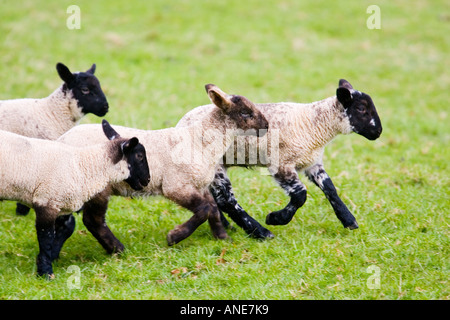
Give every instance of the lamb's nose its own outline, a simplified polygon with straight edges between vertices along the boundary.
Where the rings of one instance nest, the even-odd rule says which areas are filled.
[[[380,126],[376,128],[376,130],[378,137],[381,136],[382,130],[381,124]]]

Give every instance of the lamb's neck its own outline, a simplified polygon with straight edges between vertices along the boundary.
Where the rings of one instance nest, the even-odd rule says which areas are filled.
[[[80,148],[80,152],[78,161],[81,165],[81,180],[89,182],[85,186],[89,186],[86,191],[86,197],[89,198],[105,189],[108,184],[114,182],[119,182],[126,179],[128,177],[129,173],[126,162],[122,160],[114,164],[110,156],[111,148],[110,142],[105,144],[99,144],[84,148]]]
[[[216,163],[223,157],[223,155],[233,142],[235,136],[239,133],[239,129],[237,128],[235,123],[226,116],[218,109],[212,112],[209,117],[205,117],[199,126],[196,126],[194,138],[194,145],[201,148],[206,156]]]
[[[303,132],[301,139],[306,139],[307,140],[316,147],[323,147],[332,140],[339,134],[347,134],[351,132],[351,127],[348,118],[342,105],[335,96],[311,103],[306,104],[304,108],[298,108],[294,117],[296,133]]]
[[[50,95],[43,100],[43,106],[50,119],[52,119],[53,125],[55,130],[61,135],[77,124],[84,114],[78,104],[77,100],[73,97],[73,93],[69,90],[64,88],[64,84],[57,89]]]

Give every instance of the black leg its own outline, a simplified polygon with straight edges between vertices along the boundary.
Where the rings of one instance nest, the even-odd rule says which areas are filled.
[[[210,191],[216,202],[218,207],[221,212],[226,212],[232,220],[248,234],[255,238],[262,239],[273,238],[274,236],[270,231],[262,226],[243,209],[238,203],[233,193],[231,183],[228,177],[227,177],[225,169],[221,166],[216,172],[214,180],[210,187]],[[224,227],[227,222],[222,213],[222,221],[225,219]]]
[[[16,205],[16,214],[19,215],[25,216],[29,213],[30,209],[30,208],[25,205],[18,203]]]
[[[52,249],[52,260],[59,258],[59,254],[63,245],[67,239],[71,236],[74,230],[75,226],[75,220],[74,215],[71,214],[67,215],[62,215],[57,218],[55,222],[55,236]]]
[[[124,245],[117,239],[106,223],[106,214],[111,193],[110,187],[106,189],[98,194],[89,201],[84,204],[83,213],[83,222],[86,227],[98,241],[109,254],[123,252],[125,249]]]
[[[341,222],[345,228],[354,229],[359,228],[355,218],[346,206],[339,197],[337,193],[336,189],[331,179],[326,172],[322,164],[318,164],[308,169],[305,172],[305,173],[311,181],[317,185],[324,193],[334,210],[337,217]]]
[[[55,217],[57,213],[44,207],[35,207],[36,215],[36,225],[37,237],[39,245],[39,253],[36,260],[37,266],[37,272],[39,276],[44,276],[50,279],[54,278],[52,266],[52,250],[53,244],[55,237]]]
[[[285,225],[289,223],[292,219],[296,212],[305,202],[307,197],[307,193],[306,188],[303,183],[299,180],[298,175],[295,168],[279,168],[277,172],[273,176],[276,181],[290,197],[290,201],[285,208],[281,210],[273,212],[268,214],[266,218],[266,223],[272,225]]]
[[[228,236],[220,219],[220,214],[216,204],[210,193],[208,191],[201,193],[193,189],[189,196],[184,195],[180,198],[180,193],[166,194],[166,197],[187,209],[193,212],[193,216],[189,220],[182,224],[177,226],[169,232],[167,239],[169,246],[173,245],[183,240],[189,236],[203,223],[208,220],[212,231],[215,238],[220,239],[226,239]]]
[[[223,225],[225,229],[229,229],[232,230],[233,228],[230,223],[226,218],[222,211],[219,209],[220,214],[220,218]]]

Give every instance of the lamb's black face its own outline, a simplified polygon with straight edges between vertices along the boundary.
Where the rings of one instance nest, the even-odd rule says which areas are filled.
[[[138,143],[133,147],[124,145],[123,148],[124,155],[126,158],[130,172],[130,176],[125,181],[135,190],[141,190],[149,184],[150,178],[150,174],[147,160],[145,147],[142,144]],[[127,143],[134,139],[137,138],[131,138]]]
[[[268,127],[268,121],[252,102],[243,96],[237,95],[228,95],[215,85],[211,84],[207,84],[205,87],[206,91],[212,102],[234,121],[239,129],[246,130],[253,130],[258,136],[262,136],[266,134]]]
[[[339,83],[339,87],[337,90],[337,97],[344,107],[354,132],[355,132],[365,137],[370,140],[375,140],[381,135],[382,129],[382,125],[374,104],[370,96],[364,93],[354,90],[352,86],[345,80],[341,79]]]
[[[114,146],[112,150],[113,163],[116,163],[124,158],[126,159],[129,171],[130,171],[129,176],[125,181],[135,190],[141,190],[149,184],[150,178],[149,166],[148,165],[145,148],[136,137],[134,137],[128,140],[122,139],[119,133],[104,119],[102,121],[102,128],[105,135],[109,140],[114,140],[121,139],[120,146],[120,150],[117,150],[117,145]]]
[[[267,132],[269,124],[267,120],[262,113],[258,110],[254,104],[245,97],[237,95],[231,95],[230,101],[234,104],[230,109],[229,115],[237,124],[239,128],[246,130],[252,129],[256,130],[258,136],[263,136]]]
[[[78,105],[82,110],[84,114],[92,113],[100,117],[102,117],[108,112],[109,106],[105,96],[100,86],[98,79],[92,74],[82,72],[82,73],[75,74],[75,84],[72,90],[74,97],[78,100]]]
[[[97,78],[94,74],[95,70],[95,64],[88,70],[85,72],[76,73],[72,74],[66,66],[58,62],[57,66],[57,70],[67,89],[71,90],[75,98],[78,102],[78,105],[84,114],[92,113],[100,117],[102,117],[108,112],[109,106],[106,98],[102,90],[99,82]]]

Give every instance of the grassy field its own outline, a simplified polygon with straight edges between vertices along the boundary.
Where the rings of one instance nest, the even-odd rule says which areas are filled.
[[[108,256],[87,230],[78,214],[76,231],[63,248],[60,259],[54,263],[55,281],[45,281],[36,277],[35,258],[38,252],[33,211],[26,217],[15,217],[13,201],[0,201],[0,299],[449,299],[449,220],[450,197],[449,164],[450,12],[446,0],[426,1],[253,1],[154,1],[148,2],[76,1],[81,10],[81,29],[68,30],[66,9],[73,1],[0,1],[0,99],[47,96],[61,84],[54,66],[59,60],[74,70],[86,70],[95,62],[98,76],[110,104],[110,112],[105,116],[111,123],[146,129],[157,129],[172,126],[190,109],[209,102],[203,87],[207,83],[215,83],[227,92],[244,95],[255,102],[311,102],[334,95],[340,77],[349,80],[355,88],[372,96],[385,129],[379,140],[369,141],[358,135],[340,136],[327,147],[324,161],[341,197],[356,217],[360,228],[354,231],[344,230],[321,191],[304,178],[309,198],[288,226],[267,226],[275,235],[274,240],[263,242],[248,238],[240,228],[229,232],[232,241],[214,240],[206,223],[191,236],[174,247],[167,247],[166,235],[173,227],[189,218],[191,213],[161,197],[142,199],[113,198],[107,217],[111,228],[127,249],[123,255]],[[259,221],[264,222],[266,214],[284,206],[289,199],[272,179],[256,170],[232,168],[230,177],[241,205]],[[368,29],[366,8],[376,3],[381,11],[381,29]],[[71,287],[74,274],[72,265],[80,271],[80,288]],[[87,116],[81,123],[100,122],[96,116]],[[380,286],[371,286],[377,278]]]

